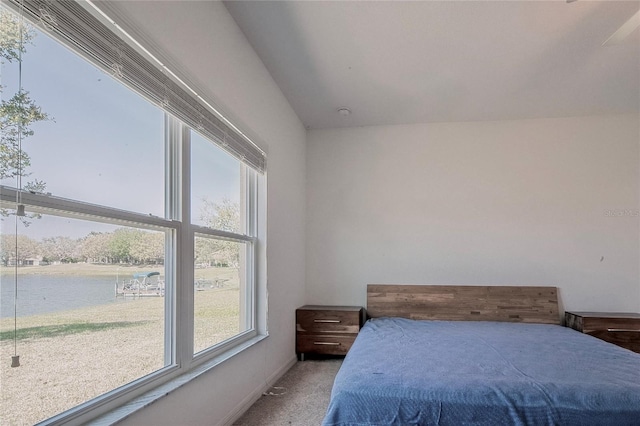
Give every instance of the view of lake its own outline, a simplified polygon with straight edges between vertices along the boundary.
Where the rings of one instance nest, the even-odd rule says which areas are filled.
[[[115,298],[115,278],[103,276],[48,275],[26,274],[18,276],[18,289],[17,316],[26,316],[53,312],[111,303],[121,303],[124,298]],[[1,295],[0,318],[13,317],[14,313],[14,305],[15,279],[13,274],[3,274],[1,278]]]

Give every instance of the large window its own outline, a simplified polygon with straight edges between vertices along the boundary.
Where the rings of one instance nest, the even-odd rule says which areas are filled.
[[[257,191],[262,169],[246,159],[241,136],[226,128],[198,106],[199,117],[190,117],[188,108],[172,109],[164,98],[158,103],[151,92],[142,90],[145,98],[123,84],[122,70],[96,67],[55,40],[49,33],[28,22],[25,10],[0,8],[2,144],[0,154],[1,246],[0,369],[2,417],[7,424],[31,424],[48,419],[52,422],[91,418],[91,410],[131,398],[257,335],[256,300]]]

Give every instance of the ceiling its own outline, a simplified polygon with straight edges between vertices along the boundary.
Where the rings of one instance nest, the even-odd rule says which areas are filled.
[[[603,42],[640,9],[640,1],[504,1],[243,1],[225,1],[227,8],[306,127],[319,128],[438,122],[477,121],[610,114],[640,112],[640,30],[636,29],[622,43],[602,46]],[[337,111],[343,106],[353,112],[345,117]]]

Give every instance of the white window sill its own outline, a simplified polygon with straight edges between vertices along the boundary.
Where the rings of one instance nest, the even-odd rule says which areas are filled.
[[[110,425],[123,420],[140,410],[155,402],[210,370],[248,348],[265,339],[269,335],[258,335],[199,365],[193,369],[173,379],[113,410],[87,423],[96,426]]]

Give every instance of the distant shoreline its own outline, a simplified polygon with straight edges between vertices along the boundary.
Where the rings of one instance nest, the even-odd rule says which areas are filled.
[[[159,272],[164,276],[164,265],[156,265],[152,264],[142,265],[114,264],[74,263],[69,263],[65,264],[61,264],[37,266],[21,266],[17,267],[18,275],[49,275],[90,276],[106,276],[113,277],[115,282],[116,275],[120,280],[131,278],[135,273],[148,272]],[[225,267],[205,267],[203,268],[195,268],[195,279],[213,279],[230,274],[233,268]],[[0,266],[0,277],[15,276],[16,267],[12,266]]]
[[[164,272],[164,265],[138,265],[116,264],[71,263],[65,264],[57,264],[33,266],[19,266],[17,269],[19,275],[35,274],[42,275],[79,275],[98,276],[102,275],[115,277],[117,275],[129,276],[137,272]],[[10,275],[14,276],[16,270],[15,266],[0,266],[0,276]]]
[[[25,317],[96,305],[110,305],[120,303],[124,297],[115,295],[115,283],[128,283],[134,278],[134,274],[156,272],[164,279],[164,267],[160,265],[113,265],[77,263],[43,266],[26,266],[18,268],[18,283],[17,314],[14,310],[15,282],[15,268],[3,266],[0,278],[0,318]],[[225,267],[195,268],[195,281],[199,283],[225,283],[221,287],[230,288],[238,285],[237,270]]]

